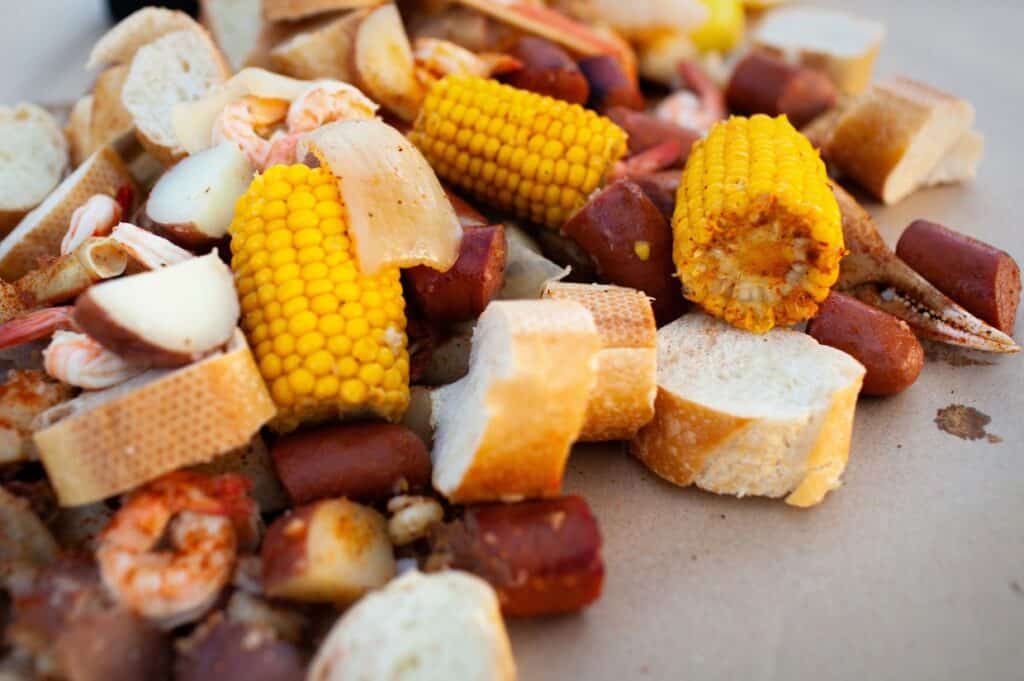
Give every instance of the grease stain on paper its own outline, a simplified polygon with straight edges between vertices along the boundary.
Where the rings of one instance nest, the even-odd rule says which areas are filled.
[[[986,428],[991,422],[991,417],[975,408],[957,404],[952,404],[948,406],[938,410],[934,422],[940,430],[962,439],[974,441],[983,439],[992,444],[1003,442],[1001,437],[987,432]]]

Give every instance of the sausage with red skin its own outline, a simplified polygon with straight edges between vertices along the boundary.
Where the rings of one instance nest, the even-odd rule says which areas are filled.
[[[180,652],[175,663],[175,681],[205,681],[213,678],[219,681],[300,681],[305,678],[307,660],[305,655],[293,644],[279,639],[268,629],[248,624],[221,619],[206,624]]]
[[[901,236],[896,249],[897,255],[938,289],[976,316],[1006,334],[1013,334],[1021,292],[1021,279],[1019,266],[1009,254],[978,240],[933,222],[919,219],[910,225]]]
[[[686,150],[681,159],[684,163],[694,143],[702,138],[700,133],[644,112],[635,111],[621,106],[614,106],[607,110],[606,115],[628,134],[628,147],[631,154],[638,154],[661,144],[667,139],[678,139]]]
[[[678,170],[667,170],[629,178],[635,182],[659,209],[669,223],[673,219],[682,171]]]
[[[431,473],[431,461],[423,442],[414,432],[400,425],[383,423],[358,423],[322,427],[283,436],[272,445],[271,452],[275,469],[284,487],[295,504],[304,504],[320,499],[343,496],[356,501],[371,502],[385,500],[396,494],[423,490],[429,488]]]
[[[799,128],[836,105],[837,89],[826,75],[816,70],[789,63],[783,59],[764,52],[753,52],[736,65],[726,90],[726,97],[729,108],[737,113],[750,114],[762,113],[773,116],[786,114],[794,126]]]
[[[522,63],[522,67],[504,75],[500,78],[512,86],[577,104],[586,104],[590,94],[590,88],[587,79],[567,52],[557,45],[541,38],[529,36],[519,39],[508,53]]]
[[[444,191],[452,206],[460,223],[463,228],[488,225],[487,220],[476,208],[446,187],[445,186]]]
[[[600,278],[607,283],[629,287],[642,291],[654,299],[652,304],[659,324],[664,324],[680,316],[687,309],[681,287],[675,276],[675,267],[672,257],[672,233],[668,222],[660,210],[635,182],[620,179],[600,191],[563,226],[564,233],[575,241],[594,261]]]
[[[917,380],[924,363],[923,348],[907,324],[895,317],[844,294],[832,292],[820,306],[816,317],[809,322],[806,332],[820,343],[843,351],[858,360],[866,369],[862,390],[863,395],[888,396],[904,391]]]
[[[637,85],[624,70],[620,62],[610,55],[600,55],[582,59],[577,64],[589,84],[590,94],[587,106],[592,109],[603,112],[612,107],[620,106],[636,110],[644,110],[645,100]]]
[[[597,522],[586,501],[576,495],[561,498],[469,507],[463,519],[445,527],[439,532],[441,550],[450,553],[453,568],[469,571],[485,579],[495,588],[504,614],[515,618],[573,612],[593,602],[600,596],[604,575],[600,533]]]
[[[472,320],[479,316],[503,286],[507,252],[507,246],[503,225],[496,225],[464,227],[458,259],[450,269],[444,273],[423,265],[408,269],[405,274],[421,310],[427,318],[434,321],[450,323]]]

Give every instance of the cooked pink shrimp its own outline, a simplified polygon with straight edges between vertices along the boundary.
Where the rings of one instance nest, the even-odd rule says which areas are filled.
[[[684,61],[679,63],[678,70],[686,88],[670,95],[657,106],[654,113],[658,117],[685,127],[705,133],[716,123],[726,117],[726,107],[723,92],[695,62]]]
[[[424,87],[430,87],[433,82],[447,75],[472,75],[484,77],[517,69],[522,66],[521,62],[508,55],[497,53],[476,53],[449,41],[427,37],[419,37],[414,42],[413,51],[416,77]]]
[[[89,237],[108,235],[121,220],[123,215],[123,209],[120,203],[110,196],[103,194],[97,194],[92,196],[72,213],[68,229],[61,243],[61,254],[65,255],[71,253]]]
[[[57,330],[70,330],[73,326],[72,317],[73,307],[68,306],[44,308],[30,312],[10,320],[0,325],[0,349],[12,348],[20,345],[52,336]]]
[[[246,96],[226,106],[216,120],[213,130],[213,143],[218,144],[224,141],[235,142],[254,166],[262,170],[269,166],[268,161],[273,145],[271,132],[275,126],[283,124],[288,114],[289,102],[285,100]]]
[[[130,495],[98,538],[96,555],[103,583],[120,604],[168,629],[198,619],[214,604],[223,587],[230,581],[235,563],[240,531],[244,531],[255,514],[255,505],[247,495],[249,484],[245,478],[232,474],[209,477],[198,473],[179,471],[160,478]],[[157,550],[166,532],[169,549]]]
[[[182,248],[162,237],[130,223],[119,223],[111,233],[111,238],[119,244],[127,252],[129,256],[145,268],[152,270],[180,263],[195,257],[194,254]]]
[[[88,335],[70,331],[57,330],[53,335],[53,339],[47,348],[43,351],[44,369],[51,377],[73,386],[92,390],[108,388],[128,380],[146,371],[148,367],[141,364],[127,362],[116,354],[106,349]]]
[[[287,121],[288,132],[293,135],[312,131],[328,123],[341,120],[362,119],[371,119],[375,117],[378,106],[358,89],[351,85],[339,82],[330,82],[316,85],[307,90],[292,102],[288,112]]]

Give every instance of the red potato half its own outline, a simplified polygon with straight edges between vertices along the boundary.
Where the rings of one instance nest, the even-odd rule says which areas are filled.
[[[126,610],[115,609],[87,614],[75,619],[58,634],[54,646],[55,659],[66,681],[156,681],[170,678],[173,655],[170,638],[142,618]]]
[[[555,44],[541,38],[527,36],[518,40],[510,51],[511,55],[523,64],[521,68],[506,75],[501,79],[512,86],[581,105],[586,103],[590,94],[590,89],[587,79],[567,52]]]
[[[268,529],[261,548],[263,588],[270,598],[346,605],[356,600],[369,590],[383,586],[395,575],[395,562],[385,519],[377,511],[344,499],[331,499],[309,504],[277,519]]]
[[[604,567],[601,551],[602,540],[596,519],[585,500],[576,495],[562,498],[470,507],[462,519],[439,530],[435,538],[435,549],[451,556],[452,567],[472,572],[488,581],[496,589],[504,614],[519,617],[559,614],[579,610],[599,598],[603,586]]]
[[[507,254],[507,247],[503,224],[468,227],[463,232],[458,259],[448,271],[442,272],[422,265],[406,270],[406,276],[421,310],[429,320],[448,323],[467,321],[478,317],[502,288]]]
[[[239,306],[231,272],[214,252],[176,265],[91,286],[75,303],[74,319],[81,329],[105,347],[125,359],[163,367],[184,365],[225,344],[232,338],[239,315]]]
[[[668,222],[659,209],[635,182],[619,179],[596,195],[563,226],[563,231],[579,245],[595,262],[600,278],[605,282],[640,290],[654,299],[652,303],[659,325],[679,317],[686,308],[672,258],[672,233]]]
[[[214,679],[221,681],[299,681],[305,677],[306,657],[293,643],[279,639],[270,628],[235,622],[215,617],[212,621],[205,624],[180,648],[175,667],[175,681],[207,681]]]
[[[253,170],[246,157],[234,143],[226,142],[183,159],[156,182],[145,206],[143,225],[183,247],[197,249],[213,247],[226,236],[233,217],[237,200],[245,193],[253,178]]]
[[[278,476],[295,504],[302,504],[328,497],[345,497],[358,501],[370,502],[383,501],[394,495],[421,491],[429,487],[431,472],[430,455],[419,436],[408,428],[396,424],[376,423],[362,423],[329,426],[303,431],[282,437],[274,443],[271,453]]]

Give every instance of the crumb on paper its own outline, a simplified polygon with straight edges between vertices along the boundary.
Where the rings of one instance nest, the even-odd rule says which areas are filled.
[[[974,441],[983,439],[993,444],[1002,442],[1002,437],[986,432],[986,428],[991,422],[991,417],[972,407],[958,404],[952,404],[937,411],[934,421],[939,429],[962,439]]]

